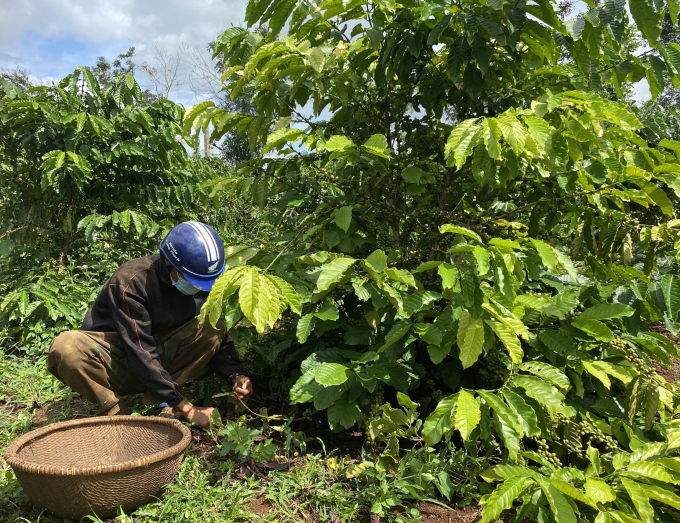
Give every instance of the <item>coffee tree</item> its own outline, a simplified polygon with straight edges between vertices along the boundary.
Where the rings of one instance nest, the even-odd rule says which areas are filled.
[[[328,1],[254,0],[247,5],[248,25],[268,24],[266,37],[234,26],[219,37],[214,51],[224,56],[224,87],[234,99],[245,96],[258,106],[258,115],[232,113],[204,101],[185,112],[185,129],[205,130],[211,124],[215,141],[233,129],[247,136],[253,149],[262,146],[262,156],[239,164],[234,176],[217,181],[213,190],[247,195],[262,209],[270,202],[275,215],[295,216],[295,228],[282,226],[282,251],[251,257],[251,265],[232,267],[216,285],[203,312],[214,322],[223,314],[231,326],[240,321],[274,340],[263,356],[280,368],[298,364],[289,399],[326,412],[331,427],[339,431],[360,423],[372,438],[388,440],[387,456],[399,455],[399,438],[410,414],[409,437],[432,447],[451,437],[471,453],[492,455],[500,447],[505,461],[482,476],[499,487],[484,498],[483,521],[490,521],[519,499],[518,518],[608,522],[673,520],[680,512],[677,420],[678,390],[653,371],[652,361],[667,362],[678,353],[670,340],[646,327],[659,320],[675,335],[680,327],[680,280],[675,274],[680,221],[675,218],[680,187],[680,143],[666,139],[649,143],[644,137],[653,136],[620,98],[631,85],[645,78],[655,98],[666,82],[680,83],[680,47],[658,41],[665,12],[677,23],[678,3],[649,0],[592,2],[572,20],[562,20],[550,0],[398,1]],[[637,33],[649,51],[634,53],[627,43]]]
[[[112,242],[128,240],[143,245],[163,227],[173,223],[191,210],[197,184],[202,181],[201,173],[190,167],[189,155],[180,141],[182,108],[169,100],[159,100],[148,106],[142,106],[142,91],[132,75],[121,76],[104,89],[88,69],[79,68],[56,85],[32,87],[26,90],[3,79],[0,85],[0,287],[3,298],[0,302],[0,325],[12,327],[7,331],[23,339],[41,319],[76,328],[92,298],[90,290],[84,281],[59,273],[60,267],[68,265],[70,254],[90,240],[102,235]],[[68,281],[71,293],[63,294],[64,281]]]

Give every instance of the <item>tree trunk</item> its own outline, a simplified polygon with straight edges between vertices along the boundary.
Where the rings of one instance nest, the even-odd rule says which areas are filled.
[[[210,158],[211,156],[210,144],[209,135],[209,129],[204,130],[204,154],[205,158]]]
[[[444,182],[438,208],[441,214],[443,212],[446,206],[448,195],[448,191],[452,175],[452,168],[448,168],[444,178]],[[429,257],[429,260],[434,260],[441,236],[441,232],[439,230],[439,226],[443,224],[437,224],[437,229],[435,230],[435,234]]]

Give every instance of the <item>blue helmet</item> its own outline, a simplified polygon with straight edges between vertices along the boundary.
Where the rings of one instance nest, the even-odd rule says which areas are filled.
[[[189,221],[176,225],[160,243],[160,249],[173,267],[193,286],[204,291],[210,291],[217,277],[223,273],[225,268],[225,257],[223,244],[219,236],[214,229],[203,223],[195,221]]]

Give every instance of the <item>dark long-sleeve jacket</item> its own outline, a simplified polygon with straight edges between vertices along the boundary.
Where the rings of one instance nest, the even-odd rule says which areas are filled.
[[[118,333],[131,369],[152,395],[173,407],[182,401],[184,394],[161,364],[156,349],[155,335],[175,329],[196,317],[208,296],[208,292],[200,292],[192,296],[186,296],[175,289],[170,278],[170,270],[162,256],[158,254],[129,261],[120,266],[106,283],[86,315],[81,330]],[[245,371],[237,355],[233,341],[226,335],[218,351],[209,364],[229,381]]]

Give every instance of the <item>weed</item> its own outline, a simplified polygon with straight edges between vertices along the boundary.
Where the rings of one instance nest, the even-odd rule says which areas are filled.
[[[206,471],[206,462],[195,456],[188,456],[182,464],[174,483],[170,485],[159,500],[135,511],[135,522],[140,523],[164,521],[170,523],[180,522],[185,523],[207,523],[218,522],[223,523],[249,518],[249,513],[245,510],[247,501],[253,497],[255,481],[247,481],[243,483],[230,482],[229,477],[235,465],[232,461],[213,463],[210,469]]]

